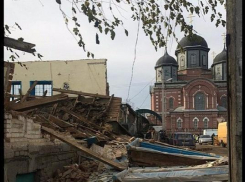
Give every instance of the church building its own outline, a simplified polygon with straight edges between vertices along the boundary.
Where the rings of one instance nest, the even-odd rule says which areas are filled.
[[[165,54],[156,62],[155,69],[156,79],[154,85],[150,87],[151,103],[151,109],[162,116],[162,97],[164,94],[165,100],[164,106],[165,126],[167,132],[182,131],[190,132],[194,134],[202,134],[204,129],[217,129],[218,125],[218,122],[227,121],[227,93],[226,70],[226,59],[227,61],[225,45],[221,52],[214,58],[211,68],[208,67],[208,56],[209,50],[208,45],[204,38],[196,34],[192,34],[181,39],[175,51],[176,59],[170,55],[165,50]]]

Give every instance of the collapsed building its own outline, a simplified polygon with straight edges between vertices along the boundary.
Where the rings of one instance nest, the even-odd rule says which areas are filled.
[[[32,90],[38,85],[38,81],[34,80],[26,92],[19,91],[19,95],[14,95],[10,93],[14,71],[14,64],[9,63],[5,63],[4,73],[5,75],[4,90],[4,173],[6,182],[33,181],[37,182],[72,181],[124,181],[128,172],[130,167],[142,167],[137,160],[142,160],[138,155],[145,155],[149,157],[159,156],[163,155],[171,160],[171,156],[176,158],[177,155],[180,161],[190,161],[191,158],[198,159],[203,164],[207,161],[216,161],[217,157],[190,150],[189,154],[182,154],[185,150],[158,142],[163,148],[177,152],[178,154],[169,154],[164,151],[154,151],[153,148],[159,148],[159,146],[135,139],[132,135],[137,136],[146,130],[149,123],[146,119],[136,112],[127,104],[122,104],[122,99],[113,95],[109,95],[70,90],[52,87],[52,91],[58,92],[48,97],[46,90],[40,95],[31,95]],[[228,179],[227,165],[223,168],[214,168],[216,179]],[[143,168],[146,162],[151,165],[158,165],[152,160],[148,159],[147,161],[143,161]],[[136,146],[140,143],[151,148]],[[210,175],[210,170],[202,174]],[[144,177],[137,175],[140,177],[139,180],[144,180]],[[200,175],[194,179],[201,179]],[[191,157],[187,155],[193,155],[194,152],[196,154]],[[173,161],[171,165],[177,165]],[[138,143],[134,147],[133,143]],[[162,165],[167,165],[162,161]],[[159,171],[155,171],[157,176]]]

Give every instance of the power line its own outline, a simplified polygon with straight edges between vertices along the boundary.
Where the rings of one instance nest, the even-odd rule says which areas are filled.
[[[141,108],[144,103],[149,96],[151,94],[147,94],[147,96],[144,100],[140,107],[138,108]]]
[[[130,99],[128,100],[130,101],[138,95],[151,83],[152,83],[152,82],[155,78],[155,77],[148,83],[146,83],[148,84],[144,86],[143,89],[142,89],[134,96]]]
[[[136,59],[136,50],[138,39],[139,32],[140,18],[140,14],[139,12],[139,17],[138,26],[136,39],[134,51],[134,59],[132,67],[132,70],[130,82],[129,86],[128,93],[126,101],[127,102],[129,97],[130,89],[133,77],[134,66]]]

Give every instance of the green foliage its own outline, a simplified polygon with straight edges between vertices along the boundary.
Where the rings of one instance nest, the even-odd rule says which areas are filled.
[[[108,1],[89,1],[87,0],[83,1],[73,1],[72,6],[72,13],[77,14],[76,8],[81,8],[82,12],[88,19],[89,23],[94,23],[94,27],[98,29],[100,33],[104,33],[106,36],[110,31],[110,36],[113,41],[116,36],[116,30],[119,26],[123,27],[123,21],[113,13],[115,8],[118,12],[118,8],[123,3],[129,6],[131,17],[133,21],[141,21],[142,27],[145,33],[149,38],[152,44],[156,50],[166,45],[165,38],[167,37],[163,35],[162,29],[167,28],[167,36],[173,36],[178,43],[178,40],[174,32],[174,27],[171,26],[171,21],[175,22],[174,26],[180,26],[181,30],[186,34],[192,34],[193,27],[187,24],[184,16],[183,18],[183,10],[185,10],[200,17],[201,14],[206,15],[211,11],[211,17],[210,15],[211,22],[215,21],[215,25],[217,26],[221,25],[225,27],[226,21],[222,19],[222,14],[216,11],[218,4],[224,5],[224,0],[199,0],[197,5],[193,5],[191,0],[165,0],[164,8],[161,8],[158,3],[159,2],[154,0],[142,1],[118,0],[114,2]],[[74,34],[79,37],[78,43],[86,52],[86,48],[79,29],[80,25],[77,22],[77,18],[74,14],[73,21],[75,22],[75,26],[73,29]],[[107,19],[103,9],[108,7],[111,11],[112,19]],[[99,44],[99,36],[100,35],[96,34],[96,44]],[[87,51],[87,57],[93,57],[91,52]],[[124,27],[125,35],[128,36],[128,32]],[[165,11],[169,12],[169,16],[165,16]]]
[[[221,25],[224,27],[226,25],[226,21],[222,18],[222,14],[217,11],[217,5],[225,5],[224,0],[197,0],[198,5],[193,5],[193,0],[163,0],[163,7],[159,7],[159,1],[151,0],[121,0],[107,1],[93,0],[73,1],[65,0],[71,3],[72,18],[68,17],[62,9],[61,0],[56,0],[56,3],[58,3],[68,29],[68,24],[74,23],[74,25],[71,32],[73,33],[79,46],[87,53],[87,57],[94,57],[94,54],[87,50],[80,30],[82,26],[81,22],[79,20],[81,14],[87,18],[88,22],[92,24],[99,33],[110,36],[113,41],[116,36],[117,28],[122,27],[127,37],[129,33],[128,30],[123,26],[123,22],[118,15],[114,14],[117,12],[123,16],[119,9],[125,4],[129,10],[130,16],[133,21],[139,21],[146,36],[148,36],[156,51],[157,50],[162,47],[166,46],[166,36],[173,36],[178,44],[178,39],[174,32],[176,26],[179,26],[182,32],[186,35],[192,33],[193,29],[186,21],[186,17],[182,16],[184,10],[200,17],[200,15],[204,16],[210,13],[210,19],[217,27]],[[11,34],[10,27],[7,25],[4,26],[4,34]],[[96,44],[100,44],[98,32],[96,34]],[[163,29],[167,29],[167,35],[163,34]],[[109,9],[110,15],[104,13]],[[15,24],[21,31],[21,27],[16,23]],[[41,59],[41,55],[37,57]],[[11,56],[11,60],[15,59]],[[74,21],[69,21],[71,19]]]

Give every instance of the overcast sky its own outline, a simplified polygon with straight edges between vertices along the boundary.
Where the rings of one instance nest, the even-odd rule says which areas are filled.
[[[15,28],[11,28],[11,37],[16,38],[23,37],[26,42],[35,43],[37,52],[43,55],[43,60],[72,60],[87,59],[86,54],[81,47],[79,47],[73,36],[68,30],[65,25],[64,20],[58,5],[54,0],[4,0],[4,24],[13,25],[17,22],[21,26],[22,30]],[[129,32],[129,36],[125,37],[124,29],[120,28],[117,29],[115,38],[112,42],[110,36],[100,35],[98,31],[93,28],[93,24],[89,24],[86,18],[80,13],[78,19],[81,26],[80,30],[84,38],[85,42],[88,49],[95,54],[95,59],[103,58],[107,59],[107,68],[108,80],[110,87],[110,93],[118,97],[122,97],[123,101],[127,100],[129,86],[134,58],[134,50],[137,32],[137,23],[132,21],[126,10],[121,10],[124,17],[120,17],[124,22],[124,26]],[[149,85],[153,85],[155,78],[155,72],[154,67],[156,62],[164,54],[164,48],[156,52],[148,37],[146,37],[142,29],[140,29],[138,42],[136,52],[136,60],[134,66],[133,78],[129,96],[130,102],[134,108],[146,108],[150,109],[150,104]],[[225,28],[220,25],[217,29],[208,16],[199,18],[197,15],[193,19],[193,25],[200,35],[206,40],[210,49],[209,54],[209,68],[213,61],[212,51],[217,54],[221,52],[223,48],[223,39],[222,34],[225,33]],[[20,56],[19,61],[33,61],[38,59],[31,54],[16,51]],[[176,59],[174,54],[177,44],[174,40],[169,39],[168,44],[168,53]],[[61,8],[67,11],[71,9],[70,5],[63,0]],[[180,33],[180,29],[176,27],[175,32],[179,40],[183,37],[183,33]],[[95,44],[95,35],[97,32],[100,36],[100,45]],[[4,49],[4,61],[8,60],[10,53]],[[226,17],[225,10],[221,6],[218,10]],[[104,8],[104,11],[109,10]]]

